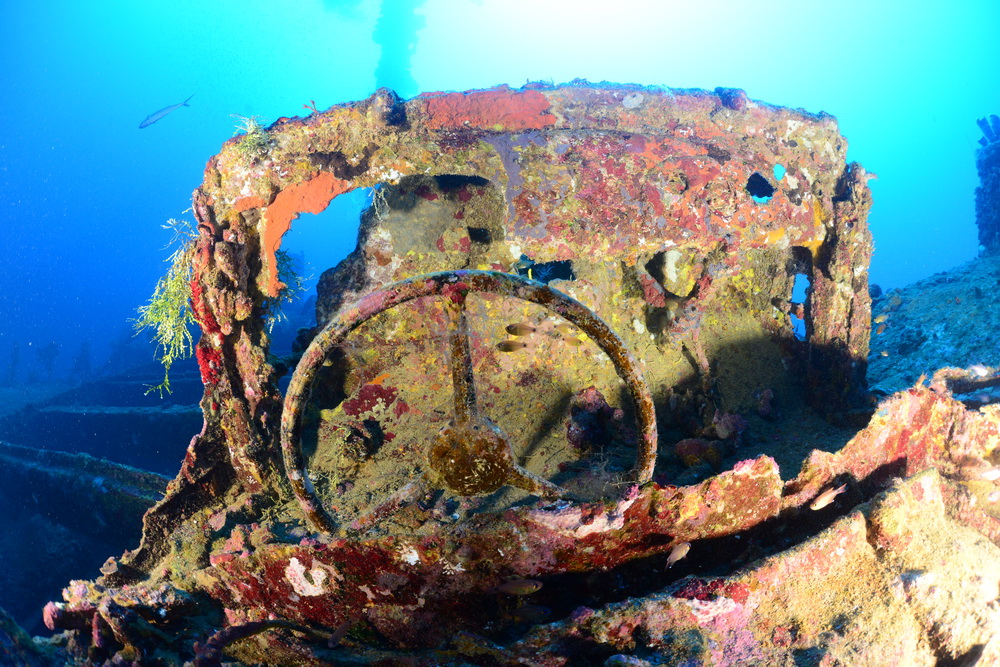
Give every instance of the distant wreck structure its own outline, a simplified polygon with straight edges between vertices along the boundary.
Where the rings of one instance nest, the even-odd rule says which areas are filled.
[[[979,235],[979,241],[985,252],[994,254],[1000,251],[1000,117],[994,114],[986,118],[978,119],[977,123],[984,135],[979,138],[980,147],[976,153],[976,166],[981,184],[976,188],[975,197],[976,222]]]
[[[954,482],[971,466],[985,466],[996,446],[997,412],[971,413],[948,396],[947,381],[903,392],[877,408],[864,387],[871,319],[867,280],[872,243],[866,220],[871,201],[864,168],[849,163],[834,117],[758,103],[738,89],[683,90],[581,82],[422,95],[406,102],[384,88],[366,100],[279,121],[226,142],[193,197],[199,232],[190,300],[202,333],[196,352],[204,386],[203,423],[165,497],[145,515],[140,545],[105,564],[96,582],[72,582],[45,610],[46,624],[69,635],[65,650],[81,660],[216,665],[226,656],[247,663],[311,665],[405,660],[412,664],[651,664],[634,655],[722,664],[789,663],[793,656],[918,664],[959,657],[987,643],[986,624],[962,616],[965,602],[924,604],[929,582],[949,588],[938,550],[910,552],[908,530],[944,544],[963,531],[1000,532]],[[321,212],[338,194],[372,188],[354,252],[319,281],[316,329],[302,332],[295,359],[271,356],[265,320],[283,293],[277,250],[298,215]],[[983,562],[997,549],[984,537],[973,552]],[[808,285],[805,300],[792,300],[796,279]],[[294,367],[283,395],[278,383]]]

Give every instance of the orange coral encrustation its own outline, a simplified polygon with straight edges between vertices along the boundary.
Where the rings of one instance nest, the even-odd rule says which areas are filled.
[[[276,297],[281,288],[281,284],[278,279],[275,253],[280,247],[282,236],[290,229],[292,221],[301,213],[306,212],[315,214],[322,213],[333,198],[352,189],[352,185],[347,181],[337,178],[329,172],[322,172],[310,179],[287,187],[279,193],[271,204],[265,208],[264,225],[261,235],[265,261],[267,265],[261,275],[266,284],[261,285],[262,290],[268,297]]]

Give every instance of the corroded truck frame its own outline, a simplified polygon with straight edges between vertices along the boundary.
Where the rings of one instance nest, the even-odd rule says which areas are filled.
[[[217,606],[223,606],[229,625],[258,622],[264,614],[334,629],[379,602],[367,619],[405,644],[422,645],[439,637],[428,629],[436,613],[477,615],[479,593],[505,578],[607,568],[696,537],[733,534],[775,516],[781,505],[780,480],[769,458],[742,464],[714,488],[741,500],[738,514],[724,504],[700,518],[699,529],[675,527],[707,491],[654,486],[608,506],[526,508],[481,526],[479,535],[365,543],[307,537],[292,545],[277,537],[264,513],[288,493],[277,438],[282,403],[263,318],[281,288],[274,259],[283,235],[300,212],[320,213],[337,195],[426,173],[480,176],[503,189],[508,224],[518,233],[521,250],[539,263],[602,255],[637,267],[673,246],[696,244],[715,259],[696,279],[700,299],[712,294],[714,275],[738,273],[745,253],[770,248],[796,258],[800,268],[790,271],[781,263],[769,278],[787,298],[775,303],[774,330],[787,332],[791,282],[796,272],[807,274],[812,289],[806,308],[805,376],[810,393],[826,413],[849,410],[862,394],[870,321],[867,270],[872,245],[865,218],[871,201],[863,168],[845,163],[846,147],[833,118],[752,102],[739,90],[697,91],[578,83],[568,85],[427,94],[405,102],[384,88],[365,101],[337,106],[304,118],[281,118],[268,129],[268,154],[249,158],[234,137],[209,163],[193,203],[199,230],[191,302],[203,334],[195,350],[205,386],[203,431],[192,439],[179,474],[160,503],[145,516],[142,544],[118,560],[110,559],[97,585],[76,585],[60,613],[65,627],[80,627],[81,619],[100,618],[116,640],[108,645],[137,650],[151,640],[136,615],[151,623],[149,609],[162,609],[179,633],[198,634],[183,618],[198,609],[207,624],[223,624]],[[637,279],[647,304],[662,308],[669,292],[655,275],[639,270]],[[532,542],[522,555],[498,556],[494,547],[523,537]],[[695,307],[685,326],[697,336],[700,324]],[[461,561],[477,575],[459,577]],[[125,598],[133,601],[132,611],[118,613]]]
[[[479,175],[503,186],[512,227],[531,229],[522,239],[522,251],[538,262],[557,261],[578,254],[620,257],[632,262],[695,238],[723,246],[730,264],[746,249],[770,246],[804,249],[811,292],[806,312],[809,388],[823,412],[837,412],[853,406],[864,383],[870,323],[867,271],[872,246],[865,219],[871,200],[863,168],[843,165],[846,147],[833,118],[752,102],[740,91],[721,89],[715,93],[626,86],[571,85],[424,95],[404,103],[389,90],[381,90],[366,101],[338,106],[303,119],[280,119],[268,129],[272,148],[265,158],[251,162],[238,150],[239,138],[230,140],[206,168],[204,184],[193,195],[199,232],[193,303],[203,334],[196,351],[205,384],[206,434],[198,439],[230,462],[238,483],[250,492],[275,487],[278,467],[274,446],[280,402],[262,321],[267,301],[280,291],[274,252],[300,212],[320,213],[334,197],[357,188],[393,182],[408,174],[430,173]],[[560,196],[548,169],[571,145],[583,158],[575,180]],[[765,205],[745,192],[751,176],[770,173],[780,164],[787,172]],[[643,280],[650,303],[662,299],[663,287]]]

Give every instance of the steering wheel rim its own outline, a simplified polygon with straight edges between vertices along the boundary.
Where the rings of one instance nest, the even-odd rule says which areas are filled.
[[[333,535],[337,530],[337,523],[321,502],[309,477],[301,444],[303,408],[310,398],[314,382],[329,353],[355,329],[370,318],[404,303],[423,297],[441,296],[463,306],[467,293],[482,292],[522,299],[542,306],[558,314],[587,334],[610,359],[618,375],[624,382],[636,406],[636,418],[639,424],[639,445],[635,464],[629,473],[630,483],[641,486],[652,480],[656,456],[657,432],[652,398],[638,363],[619,336],[595,313],[577,300],[542,283],[512,274],[490,271],[459,270],[424,274],[390,284],[363,297],[333,318],[311,342],[295,369],[286,392],[281,421],[280,439],[286,474],[295,496],[311,524],[319,531]]]

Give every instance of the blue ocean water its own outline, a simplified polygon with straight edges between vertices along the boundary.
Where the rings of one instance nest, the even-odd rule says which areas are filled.
[[[563,82],[578,78],[693,88],[740,87],[753,99],[834,114],[850,144],[849,157],[877,174],[871,223],[877,241],[871,279],[885,287],[901,286],[974,257],[977,251],[972,194],[977,182],[974,164],[978,117],[1000,111],[996,66],[1000,59],[1000,4],[987,0],[957,0],[946,6],[923,2],[852,0],[837,3],[769,2],[562,2],[555,0],[377,0],[79,2],[44,0],[34,3],[0,2],[0,220],[5,238],[0,274],[0,371],[8,365],[16,345],[19,378],[40,380],[69,375],[83,354],[94,371],[126,362],[115,355],[150,353],[124,344],[132,335],[129,321],[165,270],[166,220],[184,217],[207,160],[233,134],[237,115],[272,119],[301,114],[313,100],[319,108],[367,97],[377,86],[389,86],[406,98],[423,91],[471,89],[536,80]],[[321,216],[303,215],[285,239],[285,248],[301,255],[314,279],[353,248],[362,193],[338,200]],[[141,130],[143,118],[193,95],[190,102]]]

